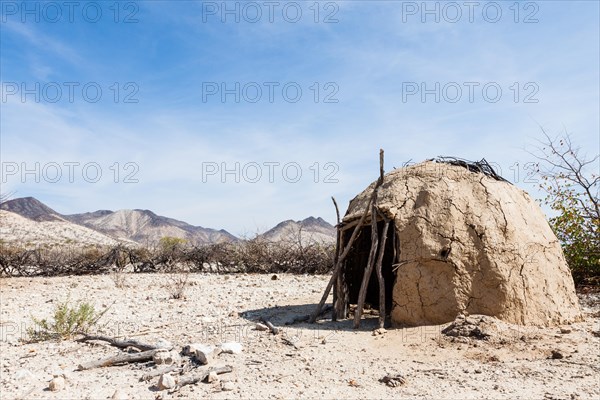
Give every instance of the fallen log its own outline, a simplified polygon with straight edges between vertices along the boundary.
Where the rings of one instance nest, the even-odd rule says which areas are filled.
[[[83,335],[85,336],[77,340],[79,342],[98,341],[102,341],[107,342],[111,345],[123,349],[130,347],[134,347],[142,351],[155,350],[159,347],[152,345],[135,340],[120,340],[106,336],[100,335]]]
[[[141,352],[140,353],[122,354],[100,360],[83,363],[78,366],[78,370],[85,370],[116,365],[148,361],[152,360],[154,355],[159,351],[163,349],[155,349]]]

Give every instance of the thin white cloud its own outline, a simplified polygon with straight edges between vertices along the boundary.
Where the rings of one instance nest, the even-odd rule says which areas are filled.
[[[43,53],[49,53],[73,65],[79,66],[84,65],[85,61],[78,53],[77,51],[63,41],[52,37],[47,30],[43,32],[31,24],[22,23],[10,21],[2,24],[2,28],[6,34],[13,34],[25,40],[30,47],[23,47],[26,49],[35,49],[36,52]],[[47,63],[42,62],[39,58],[35,57],[35,62],[32,67],[33,71],[40,72],[42,76],[48,74],[48,70],[54,69]]]

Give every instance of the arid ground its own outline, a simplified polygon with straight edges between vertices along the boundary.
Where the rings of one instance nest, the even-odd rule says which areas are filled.
[[[304,323],[284,325],[294,318],[312,312],[326,284],[329,276],[260,275],[191,274],[184,300],[170,299],[168,275],[154,274],[127,275],[127,286],[118,289],[110,276],[1,279],[0,324],[1,333],[0,398],[5,399],[108,399],[117,391],[120,398],[141,399],[198,398],[394,398],[600,399],[600,296],[593,294],[579,295],[585,320],[568,326],[545,328],[515,326],[492,321],[488,340],[465,337],[451,337],[441,334],[442,326],[396,329],[375,334],[376,318],[368,314],[359,330],[351,329],[351,321],[332,322],[325,319],[314,325]],[[57,302],[65,300],[68,294],[73,301],[86,300],[98,308],[111,307],[100,321],[104,334],[154,343],[160,339],[170,341],[177,350],[190,343],[218,344],[225,342],[239,342],[244,346],[240,354],[219,354],[212,366],[231,365],[234,372],[219,375],[220,381],[188,385],[173,393],[156,388],[158,377],[146,382],[139,381],[141,376],[158,368],[151,362],[77,371],[78,364],[118,354],[124,351],[103,343],[82,343],[74,341],[27,343],[26,329],[32,326],[31,317],[50,318]],[[283,330],[278,335],[255,329],[255,325],[262,317]],[[54,375],[65,375],[66,387],[59,391],[48,391],[48,383]],[[406,381],[393,388],[379,381],[388,374],[402,376]]]

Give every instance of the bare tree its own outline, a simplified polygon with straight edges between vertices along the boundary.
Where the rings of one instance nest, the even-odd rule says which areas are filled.
[[[600,155],[596,155],[590,158],[582,152],[581,148],[574,145],[570,134],[565,131],[552,138],[542,127],[543,138],[539,143],[530,153],[540,160],[538,164],[538,172],[542,179],[540,186],[546,193],[545,203],[559,214],[548,221],[562,244],[569,265],[577,282],[581,282],[587,279],[597,280],[600,276],[600,209],[599,202],[600,182],[599,169]]]

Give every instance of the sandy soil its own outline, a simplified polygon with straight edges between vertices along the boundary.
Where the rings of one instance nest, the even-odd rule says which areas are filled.
[[[367,316],[360,330],[352,330],[350,321],[322,321],[317,325],[299,324],[286,327],[285,322],[312,311],[329,277],[280,275],[273,281],[270,275],[191,275],[184,301],[170,299],[167,274],[128,275],[128,286],[118,290],[110,276],[47,278],[20,278],[0,279],[0,318],[0,398],[107,399],[117,390],[131,399],[210,398],[397,398],[600,399],[600,338],[592,332],[600,331],[600,303],[598,295],[582,296],[585,321],[568,326],[549,328],[526,328],[503,324],[487,341],[468,338],[451,338],[441,334],[442,326],[389,330],[382,334],[373,334],[376,318]],[[143,374],[156,369],[152,362],[80,371],[76,371],[78,364],[117,354],[123,351],[104,344],[88,344],[71,341],[24,343],[26,328],[31,326],[31,316],[50,318],[57,303],[70,294],[72,300],[86,300],[100,308],[112,305],[102,320],[104,333],[129,337],[152,343],[161,338],[172,342],[178,349],[187,344],[197,342],[212,344],[235,341],[244,345],[242,354],[220,354],[213,365],[233,365],[234,372],[220,375],[221,382],[201,383],[183,387],[179,392],[157,391],[157,378],[149,382],[138,381]],[[284,330],[280,335],[254,330],[254,323],[263,316]],[[48,391],[48,382],[58,373],[66,375],[66,388],[57,392]],[[391,388],[378,381],[387,374],[402,374],[407,383]],[[564,358],[552,359],[552,350],[559,352]],[[232,391],[221,390],[227,381]]]

